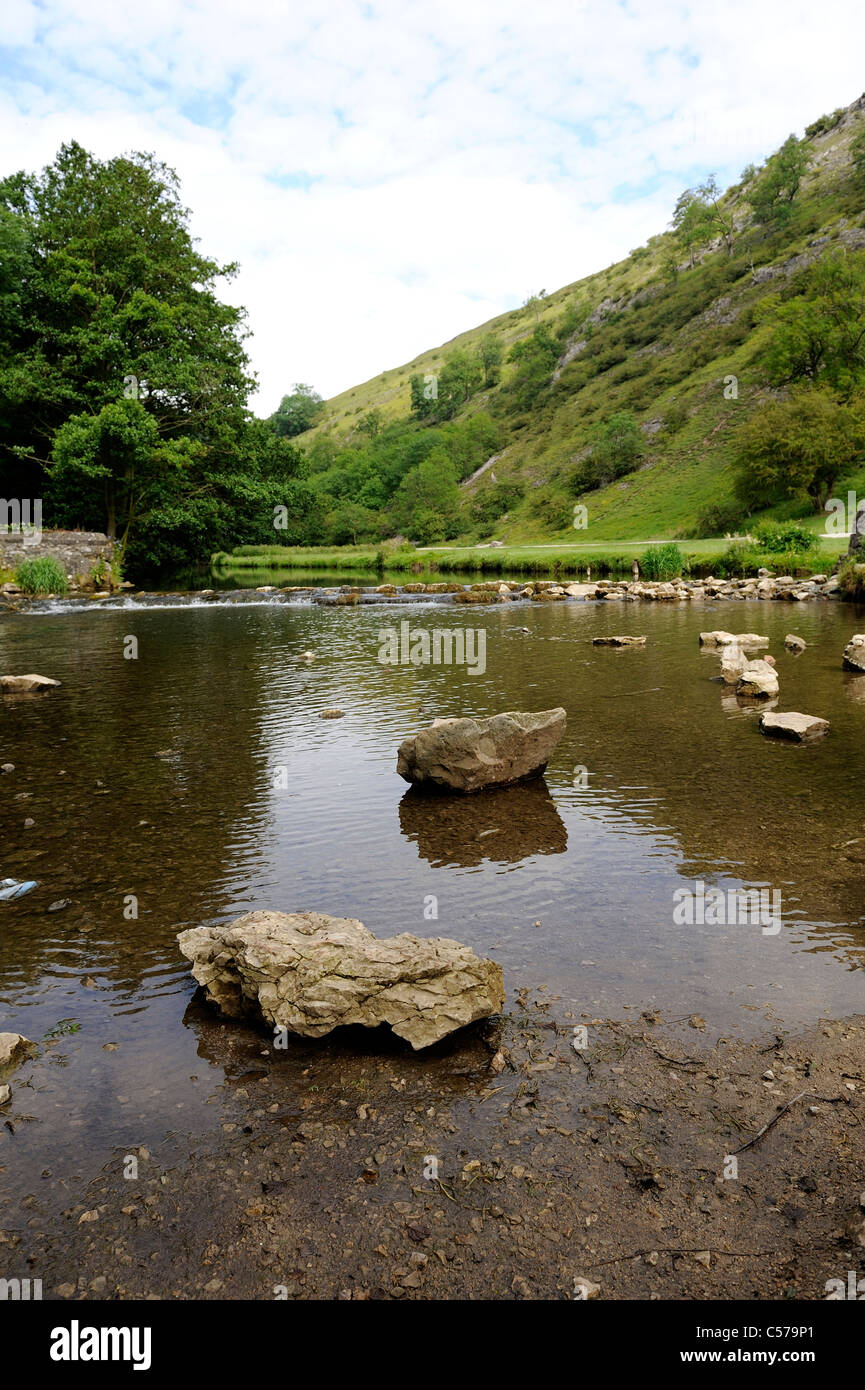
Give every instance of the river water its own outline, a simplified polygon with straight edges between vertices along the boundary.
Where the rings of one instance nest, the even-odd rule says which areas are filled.
[[[0,663],[4,672],[40,672],[63,682],[51,694],[1,700],[0,760],[16,768],[0,778],[0,875],[39,880],[29,896],[0,906],[0,1030],[20,1031],[41,1046],[0,1125],[0,1212],[48,1178],[66,1203],[118,1145],[187,1143],[214,1118],[208,1107],[224,1073],[208,1057],[207,1031],[219,1026],[193,998],[194,984],[174,938],[186,926],[227,921],[252,909],[310,910],[358,917],[377,934],[452,935],[502,962],[507,989],[546,990],[576,1012],[628,1018],[645,1009],[706,1018],[708,1038],[783,1030],[862,1009],[865,953],[865,678],[841,670],[841,650],[865,618],[850,605],[755,603],[548,603],[465,607],[431,602],[336,609],[249,593],[242,602],[127,599],[115,606],[54,604],[0,618]],[[542,782],[469,798],[423,798],[410,791],[394,772],[399,741],[437,717],[561,706],[569,723]],[[718,653],[699,649],[698,633],[707,627],[766,633],[778,662],[782,696],[775,706],[827,717],[832,730],[824,742],[802,748],[766,740],[757,729],[758,712],[716,683]],[[413,628],[468,626],[486,633],[486,667],[381,665],[381,631],[409,618]],[[727,889],[763,887],[780,894],[780,931],[766,934],[759,924],[676,924],[674,894],[699,882]],[[646,647],[620,651],[591,646],[593,635],[645,632]],[[801,657],[786,653],[782,639],[792,629],[809,643]],[[322,720],[319,713],[335,706],[345,718]]]

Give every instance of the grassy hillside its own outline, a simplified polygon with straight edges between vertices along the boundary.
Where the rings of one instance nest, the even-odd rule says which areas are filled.
[[[480,439],[495,438],[494,463],[475,477],[480,456],[464,450],[457,470],[463,507],[448,545],[471,545],[494,538],[511,545],[640,543],[667,538],[711,537],[746,529],[733,497],[731,465],[741,423],[772,394],[763,364],[768,329],[760,320],[761,308],[806,266],[833,249],[865,255],[865,191],[851,163],[851,144],[865,129],[865,97],[817,122],[804,134],[807,168],[786,219],[760,224],[751,205],[762,170],[751,170],[720,199],[720,213],[732,226],[732,252],[721,237],[696,251],[694,266],[674,231],[661,232],[623,261],[460,335],[449,342],[327,401],[321,420],[298,441],[311,457],[313,487],[318,481],[324,514],[354,495],[339,473],[354,451],[374,469],[381,452],[432,427],[411,418],[411,377],[439,374],[455,349],[473,353],[490,334],[500,338],[505,356],[498,384],[475,390],[448,424],[436,423],[445,434],[478,419]],[[575,473],[596,442],[596,430],[618,412],[629,412],[640,426],[641,456],[636,468],[603,488],[581,488]],[[515,344],[530,343],[537,329],[546,329],[558,353],[536,390],[518,387],[525,364],[508,360]],[[804,518],[811,529],[822,530],[824,519],[802,493],[771,509],[771,516]],[[471,504],[510,484],[511,503],[497,520]],[[838,482],[865,496],[865,465]],[[586,506],[586,526],[574,531],[574,504]]]

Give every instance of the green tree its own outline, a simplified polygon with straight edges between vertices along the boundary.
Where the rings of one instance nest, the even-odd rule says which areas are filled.
[[[394,498],[393,513],[397,525],[417,544],[430,544],[453,536],[458,521],[460,502],[460,494],[451,461],[443,449],[436,451],[406,475]]]
[[[688,256],[690,267],[694,266],[696,252],[711,241],[713,234],[711,212],[706,200],[699,189],[689,188],[680,195],[676,203],[671,224],[678,244]]]
[[[380,513],[351,500],[344,500],[326,517],[330,543],[338,545],[348,544],[355,545],[381,539],[382,533],[382,519]]]
[[[323,413],[324,402],[321,396],[309,385],[302,383],[295,383],[292,392],[282,397],[278,409],[268,419],[277,436],[290,438],[301,434],[313,426]]]
[[[768,161],[748,195],[757,223],[782,225],[789,220],[793,203],[808,165],[809,153],[807,141],[798,139],[792,133],[777,152]]]
[[[62,146],[54,163],[38,174],[17,173],[0,181],[0,206],[7,237],[10,216],[18,226],[13,237],[23,264],[16,304],[1,304],[0,341],[8,342],[0,360],[0,396],[8,403],[0,445],[23,483],[39,486],[56,430],[70,415],[94,413],[125,396],[140,399],[163,437],[193,432],[206,439],[217,416],[242,426],[246,396],[252,384],[243,343],[244,311],[221,303],[214,292],[217,279],[234,275],[236,266],[216,263],[198,253],[188,228],[188,213],[180,202],[176,174],[149,154],[132,154],[100,162],[75,142]]]
[[[378,437],[383,427],[384,419],[382,412],[379,408],[373,408],[363,416],[358,427],[361,433],[365,435],[372,440]]]
[[[159,433],[155,419],[138,400],[126,399],[103,406],[97,415],[81,414],[70,417],[56,432],[53,444],[52,488],[55,496],[79,494],[87,511],[102,511],[101,526],[112,540],[117,538],[118,519],[123,529],[123,541],[127,538],[137,508],[152,481],[158,458]]]
[[[516,365],[516,369],[508,385],[508,391],[518,409],[528,409],[534,402],[540,393],[549,383],[551,374],[560,355],[561,347],[557,339],[546,325],[539,325],[532,334],[515,342],[509,356],[509,361]]]
[[[812,386],[801,386],[786,400],[769,402],[739,428],[734,461],[736,494],[746,507],[753,509],[770,505],[806,492],[815,510],[822,510],[838,479],[858,461],[865,439],[865,424],[861,407],[857,409],[839,402],[828,393]]]
[[[498,384],[501,374],[501,367],[503,359],[503,346],[501,338],[496,334],[488,333],[481,339],[478,350],[478,355],[483,373],[483,386],[488,389]]]
[[[476,356],[463,349],[456,349],[445,357],[438,385],[438,417],[447,420],[453,418],[461,406],[467,402],[481,383],[482,369]]]
[[[54,163],[35,175],[21,172],[0,181],[0,445],[7,490],[25,496],[45,495],[45,523],[106,528],[127,539],[129,560],[143,571],[184,565],[242,541],[273,540],[276,508],[299,530],[309,501],[300,453],[247,411],[246,400],[253,383],[245,353],[245,311],[218,300],[217,281],[233,276],[236,266],[213,261],[196,250],[174,172],[146,153],[100,161],[76,143],[62,146]]]
[[[790,287],[790,297],[770,299],[759,314],[769,331],[765,357],[771,380],[777,384],[804,380],[827,385],[847,399],[865,383],[865,253],[848,254],[837,253],[822,257],[799,276]]]

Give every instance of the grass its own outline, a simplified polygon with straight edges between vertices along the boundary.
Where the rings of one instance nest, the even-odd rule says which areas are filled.
[[[648,548],[669,546],[666,540],[601,543],[507,545],[499,548],[444,546],[421,548],[348,547],[320,549],[312,547],[244,546],[231,554],[214,556],[214,573],[220,577],[245,576],[254,571],[263,581],[282,570],[326,570],[334,574],[431,573],[518,575],[542,577],[584,577],[589,567],[594,578],[631,573],[634,559],[643,563]],[[764,565],[778,575],[786,572],[787,565],[816,572],[830,568],[847,547],[846,538],[822,538],[819,546],[804,555],[776,555],[748,546],[748,573]],[[696,577],[723,572],[722,560],[731,548],[730,538],[715,537],[680,543],[684,570]]]
[[[15,581],[24,593],[34,595],[66,593],[68,588],[67,576],[63,568],[55,558],[43,556],[22,561],[15,571]]]

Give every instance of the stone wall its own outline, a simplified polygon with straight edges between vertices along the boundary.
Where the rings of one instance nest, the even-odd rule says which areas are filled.
[[[103,559],[110,564],[113,557],[114,545],[105,534],[76,531],[46,530],[41,533],[37,542],[19,532],[0,531],[0,568],[14,571],[22,560],[40,557],[52,557],[62,565],[71,581],[79,576],[86,580],[90,576],[97,561]]]

